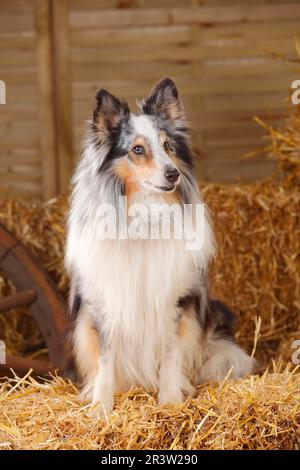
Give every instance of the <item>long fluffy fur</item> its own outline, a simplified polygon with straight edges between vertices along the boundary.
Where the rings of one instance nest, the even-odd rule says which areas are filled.
[[[70,302],[75,324],[74,333],[74,350],[80,372],[85,384],[84,391],[93,403],[97,402],[109,412],[113,407],[113,392],[125,390],[135,385],[158,391],[160,403],[181,401],[185,394],[192,394],[195,386],[202,381],[222,379],[232,366],[236,377],[251,371],[253,362],[234,342],[231,332],[231,327],[227,325],[228,312],[208,300],[207,273],[208,264],[214,253],[214,240],[207,211],[203,220],[204,243],[202,249],[195,252],[186,250],[185,240],[100,240],[97,234],[99,220],[97,215],[100,203],[109,203],[118,209],[121,224],[126,225],[126,213],[128,209],[120,198],[124,193],[124,181],[116,174],[115,167],[123,156],[122,151],[128,144],[136,118],[128,116],[128,108],[123,109],[121,102],[113,102],[113,122],[104,122],[98,116],[104,106],[109,106],[110,96],[102,92],[98,97],[98,105],[84,147],[83,155],[73,178],[74,187],[69,221],[66,254],[66,265],[71,277],[71,295]],[[143,118],[137,122],[147,126],[146,118],[154,130],[164,126],[164,131],[174,140],[177,153],[183,155],[180,164],[180,184],[176,192],[179,203],[194,206],[202,201],[194,178],[183,110],[174,84],[170,80],[158,85],[147,100],[141,104]],[[139,191],[132,196],[132,200],[146,204],[161,204],[166,202],[164,194]],[[113,146],[118,157],[114,159],[112,152]],[[107,111],[103,116],[107,119]]]

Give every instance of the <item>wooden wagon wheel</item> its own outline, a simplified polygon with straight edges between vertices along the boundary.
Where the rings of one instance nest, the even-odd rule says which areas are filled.
[[[71,350],[66,338],[66,333],[70,325],[66,317],[64,300],[58,290],[41,265],[23,244],[0,223],[0,268],[14,284],[18,292],[14,295],[0,298],[0,312],[14,308],[28,306],[41,331],[49,352],[50,361],[37,360],[24,357],[7,355],[5,364],[0,364],[0,372],[8,372],[10,368],[22,374],[31,367],[36,375],[42,375],[57,369],[65,376],[71,376],[73,368]]]

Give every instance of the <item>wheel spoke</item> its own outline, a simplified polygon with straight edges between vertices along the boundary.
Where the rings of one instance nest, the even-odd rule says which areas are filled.
[[[0,312],[15,308],[23,307],[27,307],[29,306],[36,300],[37,296],[36,292],[33,290],[29,289],[12,295],[1,298],[0,299]]]
[[[11,368],[18,373],[26,373],[29,369],[33,369],[33,375],[45,375],[54,370],[54,366],[52,362],[48,361],[38,360],[25,357],[7,355],[5,364],[0,364],[0,372],[9,372]]]

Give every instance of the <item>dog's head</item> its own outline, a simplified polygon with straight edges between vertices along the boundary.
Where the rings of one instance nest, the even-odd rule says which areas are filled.
[[[156,84],[149,96],[140,103],[141,114],[131,114],[127,104],[103,89],[98,91],[96,97],[97,103],[93,117],[92,125],[96,146],[103,147],[107,150],[99,163],[99,172],[109,170],[121,180],[124,185],[126,193],[141,191],[161,193],[175,191],[180,183],[182,169],[191,164],[191,152],[188,139],[188,131],[184,117],[183,107],[176,87],[172,79],[166,78]]]

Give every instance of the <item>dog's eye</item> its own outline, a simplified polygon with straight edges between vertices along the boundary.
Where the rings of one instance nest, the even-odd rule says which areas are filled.
[[[163,145],[165,151],[171,150],[171,149],[170,145],[168,141],[165,141]]]
[[[144,147],[140,145],[136,145],[138,146],[134,146],[132,149],[132,150],[136,155],[140,155],[144,153]]]

